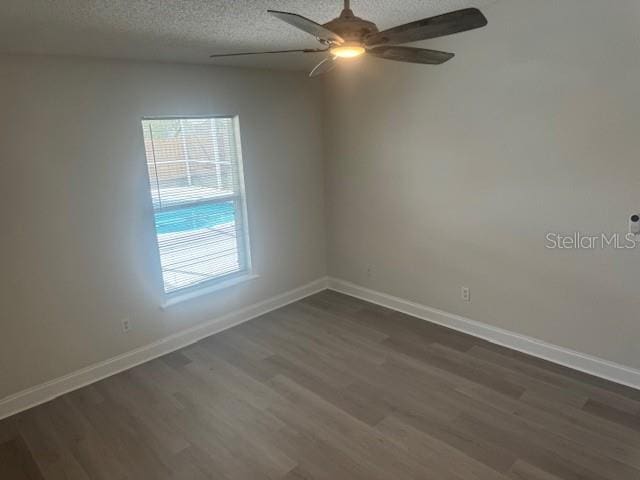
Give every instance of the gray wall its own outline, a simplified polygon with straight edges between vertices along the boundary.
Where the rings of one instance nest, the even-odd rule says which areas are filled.
[[[553,251],[545,249],[546,232],[626,232],[628,214],[640,211],[640,134],[639,4],[633,0],[503,0],[487,8],[489,28],[427,43],[431,47],[454,51],[459,55],[447,65],[427,68],[372,59],[346,63],[326,78],[323,98],[319,83],[299,73],[37,57],[0,57],[0,200],[2,271],[0,283],[0,398],[162,338],[218,316],[304,284],[325,274],[325,236],[330,274],[372,288],[640,369],[638,272],[640,252],[591,251]],[[161,288],[139,119],[146,114],[240,114],[254,264],[260,279],[161,311]],[[122,317],[132,318],[133,330],[125,336],[119,328]],[[471,287],[472,303],[461,302],[460,286]]]
[[[272,73],[267,71],[33,57],[4,57],[0,59],[0,99],[2,123],[0,130],[0,217],[2,221],[0,299],[0,397],[139,347],[227,312],[299,286],[325,275],[322,174],[321,91],[316,84],[310,85],[304,73]],[[240,114],[254,267],[260,279],[161,311],[161,278],[157,257],[140,122],[141,116],[171,114]],[[120,319],[130,316],[134,329],[126,335],[121,332]]]
[[[415,66],[372,59],[341,66],[326,82],[326,186],[329,274],[345,280],[640,369],[640,251],[564,251],[544,249],[546,232],[627,232],[627,216],[640,211],[640,35],[640,4],[634,0],[503,0],[485,9],[490,24],[486,29],[428,42],[429,47],[458,53],[453,61],[438,67]],[[472,303],[463,303],[460,297],[460,286],[471,287]]]

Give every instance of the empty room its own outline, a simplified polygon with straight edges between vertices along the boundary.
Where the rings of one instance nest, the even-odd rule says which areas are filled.
[[[640,272],[640,2],[633,0],[2,0],[0,7],[0,252],[0,480],[640,480],[640,282],[633,272]]]

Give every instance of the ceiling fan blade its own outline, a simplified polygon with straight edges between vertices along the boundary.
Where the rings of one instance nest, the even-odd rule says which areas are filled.
[[[398,46],[380,46],[368,50],[367,53],[374,56],[385,59],[404,62],[435,65],[444,63],[454,57],[454,54],[445,52],[418,48]]]
[[[293,52],[310,53],[324,52],[328,49],[294,49],[292,50],[284,50],[270,51],[252,52],[232,53],[220,54],[216,54],[210,55],[210,58],[215,58],[236,56],[255,55],[264,54],[268,54],[291,53]]]
[[[321,61],[310,73],[308,77],[315,77],[321,75],[330,71],[336,66],[336,62],[334,57],[330,56]]]
[[[481,11],[475,8],[468,8],[441,15],[405,24],[380,32],[372,34],[365,39],[365,44],[369,46],[384,45],[394,45],[412,42],[445,36],[486,26],[488,22],[486,18]]]
[[[297,14],[273,10],[267,10],[270,14],[289,24],[314,36],[319,40],[332,43],[343,43],[344,41],[341,37],[323,26],[307,18]]]

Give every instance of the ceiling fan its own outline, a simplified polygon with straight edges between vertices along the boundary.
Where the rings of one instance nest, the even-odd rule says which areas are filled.
[[[394,27],[380,32],[374,23],[355,16],[350,8],[350,0],[344,0],[344,8],[339,16],[325,24],[321,25],[298,14],[272,10],[267,10],[270,14],[287,23],[314,36],[325,47],[316,49],[309,48],[303,49],[221,54],[213,54],[210,58],[263,54],[272,54],[296,52],[307,53],[328,52],[328,56],[317,65],[310,73],[311,78],[332,70],[336,65],[336,60],[342,58],[353,58],[365,54],[389,60],[432,65],[441,64],[453,58],[454,54],[440,51],[397,45],[445,36],[486,26],[488,21],[477,8],[468,8]]]

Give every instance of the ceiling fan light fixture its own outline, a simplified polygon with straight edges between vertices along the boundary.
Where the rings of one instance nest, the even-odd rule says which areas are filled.
[[[354,58],[359,56],[365,53],[365,48],[359,44],[355,43],[353,44],[344,44],[330,48],[329,52],[335,57],[340,58]]]

